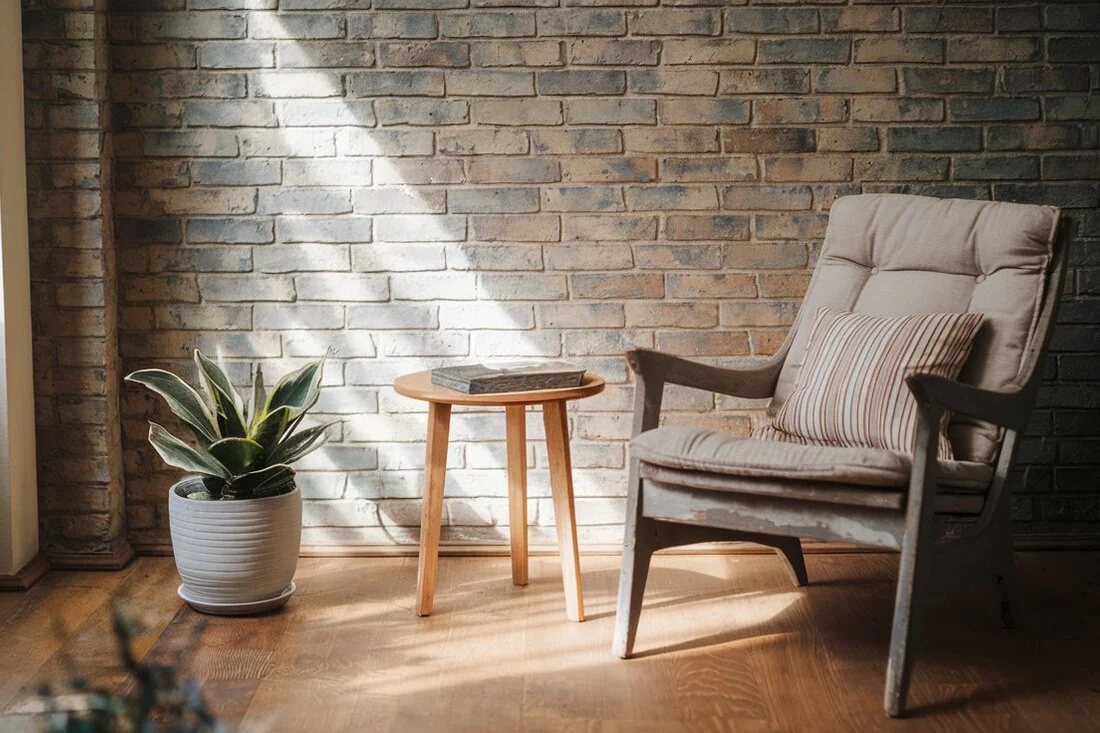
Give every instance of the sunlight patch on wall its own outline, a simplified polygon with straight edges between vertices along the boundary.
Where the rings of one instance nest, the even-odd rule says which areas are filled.
[[[302,462],[301,484],[307,500],[305,523],[308,542],[341,542],[353,535],[380,533],[379,541],[416,541],[426,405],[394,395],[388,385],[400,374],[452,363],[492,360],[496,355],[549,357],[561,354],[561,333],[536,331],[531,305],[510,302],[523,287],[524,274],[514,271],[543,269],[542,245],[506,242],[467,243],[469,221],[466,213],[453,213],[447,184],[465,181],[462,159],[440,157],[429,130],[404,124],[408,115],[380,115],[369,99],[309,99],[340,94],[329,69],[263,73],[253,94],[279,98],[300,93],[304,97],[275,102],[284,147],[300,151],[303,157],[286,159],[282,186],[268,194],[276,214],[276,243],[256,247],[268,270],[277,270],[280,250],[294,256],[287,261],[300,264],[305,253],[318,273],[296,280],[296,301],[284,309],[286,323],[260,323],[281,332],[284,356],[269,368],[281,370],[329,353],[319,419],[343,419],[334,441]],[[448,476],[447,497],[481,497],[478,502],[445,501],[444,523],[483,528],[507,525],[506,487],[500,471],[460,471]],[[503,414],[456,409],[456,439],[503,439]],[[292,29],[284,28],[279,54],[293,54],[301,65],[309,61],[311,46],[291,40]],[[319,132],[334,137],[334,157],[317,157]],[[537,522],[539,483],[549,478],[532,472],[532,521]],[[333,307],[346,310],[343,330],[326,329]],[[533,413],[529,427],[530,439],[541,438],[541,416]],[[489,443],[496,469],[504,467],[504,451]],[[353,471],[346,487],[331,474]],[[385,482],[375,476],[379,468],[395,469]],[[477,425],[471,435],[462,436],[463,422]],[[453,467],[468,469],[459,453]],[[264,14],[274,22],[282,22],[282,14]],[[338,193],[351,188],[350,200]]]

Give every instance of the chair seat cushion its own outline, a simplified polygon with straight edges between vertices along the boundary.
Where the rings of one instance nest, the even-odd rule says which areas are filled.
[[[632,457],[646,463],[677,469],[745,477],[811,481],[875,487],[892,487],[901,490],[907,487],[912,466],[911,457],[899,452],[874,448],[809,445],[753,438],[740,438],[728,433],[697,428],[669,426],[647,431],[635,437],[630,444]],[[986,464],[949,460],[939,460],[939,484],[975,490],[987,489],[992,477],[992,467]]]

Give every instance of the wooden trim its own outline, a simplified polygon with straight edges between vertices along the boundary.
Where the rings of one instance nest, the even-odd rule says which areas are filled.
[[[1085,536],[1070,534],[1052,533],[1013,537],[1014,551],[1091,551],[1100,550],[1100,535]]]
[[[756,534],[802,537],[829,542],[855,543],[900,550],[905,529],[903,516],[899,512],[856,506],[845,506],[803,502],[781,498],[696,489],[644,479],[641,483],[641,516],[659,521],[706,526]]]
[[[342,543],[318,545],[302,545],[301,557],[360,558],[416,557],[418,553],[417,545],[389,545]],[[1047,534],[1015,537],[1016,552],[1047,551],[1089,551],[1100,550],[1100,536],[1086,536],[1053,533]],[[661,550],[662,554],[687,555],[771,555],[774,549],[749,543],[724,544],[704,544]],[[509,557],[509,544],[499,543],[440,545],[439,556],[454,557]],[[880,554],[894,551],[845,543],[821,542],[806,539],[802,544],[804,554]],[[621,554],[621,546],[617,544],[581,544],[580,555],[593,556],[612,556]],[[171,556],[172,551],[170,543],[135,544],[134,549],[139,556]],[[530,545],[529,556],[551,556],[558,554],[558,547],[550,544]]]
[[[51,566],[49,562],[40,551],[25,565],[13,574],[0,574],[0,591],[24,591],[29,589],[49,571]]]
[[[32,363],[31,283],[29,257],[26,137],[24,121],[24,86],[20,2],[0,3],[0,112],[0,156],[0,464],[4,479],[0,483],[0,568],[4,578],[18,578],[39,550],[39,521],[35,441],[35,374]]]
[[[115,544],[108,553],[49,552],[48,557],[52,569],[79,570],[119,570],[125,567],[137,554],[133,545],[124,540]]]
[[[418,556],[418,546],[409,544],[389,545],[342,543],[343,544],[302,545],[300,557],[335,558],[339,557],[358,558],[413,557]],[[774,549],[749,543],[704,543],[698,545],[662,550],[662,554],[693,555],[773,555]],[[440,545],[438,555],[450,557],[509,557],[510,545],[501,543],[460,544]],[[858,554],[887,552],[879,549],[854,545],[808,541],[804,545],[805,552],[811,554]],[[617,544],[581,544],[579,550],[581,555],[592,556],[615,556],[621,554],[621,546]],[[165,543],[135,545],[138,556],[172,556],[172,545]],[[559,552],[558,546],[551,544],[538,544],[529,547],[529,556],[556,556]]]

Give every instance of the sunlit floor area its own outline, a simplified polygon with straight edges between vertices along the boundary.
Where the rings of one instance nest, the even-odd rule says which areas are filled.
[[[588,621],[579,624],[566,621],[556,556],[532,557],[530,586],[512,587],[507,558],[442,558],[433,617],[415,617],[416,559],[303,559],[296,577],[298,592],[281,612],[250,618],[203,617],[176,599],[177,575],[169,558],[142,558],[122,572],[53,572],[27,594],[0,594],[0,709],[10,713],[42,683],[64,677],[68,664],[98,669],[117,663],[109,626],[111,594],[125,596],[148,629],[136,651],[148,659],[173,659],[206,620],[191,666],[218,718],[244,731],[527,731],[603,733],[663,731],[867,731],[878,730],[1077,731],[1100,730],[1100,561],[1089,553],[1020,553],[1018,559],[1021,593],[1016,630],[1000,629],[991,591],[980,583],[937,593],[932,601],[913,683],[911,721],[889,721],[880,707],[897,559],[889,554],[809,555],[810,587],[793,589],[774,556],[657,556],[651,575],[634,660],[622,661],[610,655],[618,557],[582,556]],[[33,730],[27,719],[0,718],[0,730]]]

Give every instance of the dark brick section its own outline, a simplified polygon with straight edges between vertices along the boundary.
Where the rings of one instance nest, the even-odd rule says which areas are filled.
[[[141,548],[167,541],[164,493],[173,478],[144,443],[147,418],[168,419],[149,397],[119,384],[124,369],[155,365],[188,371],[193,346],[223,355],[243,385],[255,360],[273,375],[331,350],[320,416],[342,420],[329,447],[301,467],[307,542],[410,542],[416,539],[424,417],[387,387],[398,373],[492,356],[568,358],[608,377],[609,390],[571,413],[580,528],[584,542],[619,542],[631,390],[621,352],[633,346],[665,348],[714,363],[774,352],[792,321],[836,196],[885,191],[1059,205],[1080,222],[1065,299],[1034,423],[1021,448],[1012,507],[1021,534],[1100,534],[1100,40],[1097,3],[814,0],[118,0],[24,0],[27,130],[44,535],[51,554],[116,552],[124,531]],[[501,542],[508,536],[498,416],[460,413],[453,420],[445,540]],[[703,423],[745,434],[765,418],[758,406],[700,393],[669,392],[668,420]],[[543,451],[533,450],[531,519],[534,542],[554,540]]]
[[[110,220],[112,177],[110,152],[101,133],[107,128],[111,109],[106,94],[108,40],[106,2],[58,3],[26,2],[23,20],[32,307],[41,541],[47,557],[62,567],[79,555],[111,567],[128,557],[120,428],[116,233]],[[138,221],[125,219],[117,224],[122,236],[138,233],[169,244],[180,242],[179,220]],[[172,186],[187,186],[186,168],[134,165],[120,171],[121,177]],[[180,65],[192,65],[192,50],[177,48],[178,53],[160,54],[146,65],[158,68],[174,57]],[[81,12],[53,8],[84,7]]]
[[[887,148],[892,151],[912,151],[927,152],[950,151],[977,151],[981,149],[981,129],[977,127],[962,127],[937,126],[933,127],[898,127],[887,130]]]

